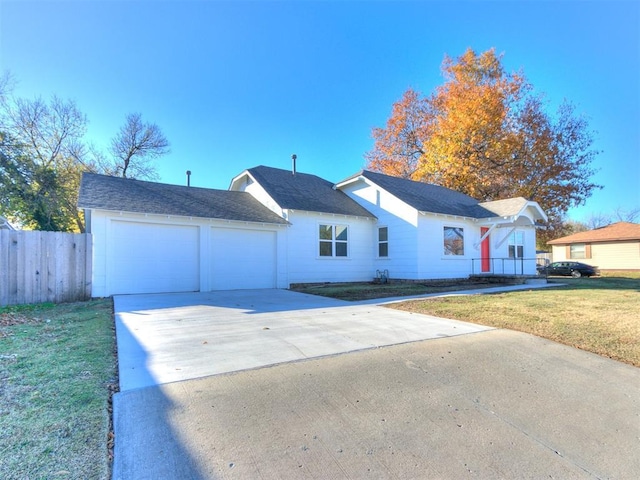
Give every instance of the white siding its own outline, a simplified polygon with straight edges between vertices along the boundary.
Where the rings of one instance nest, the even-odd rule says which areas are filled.
[[[465,278],[472,273],[472,259],[480,258],[480,249],[473,246],[480,240],[479,226],[475,223],[458,218],[449,218],[430,214],[428,215],[421,215],[419,225],[419,234],[420,248],[418,258],[419,277],[424,279]],[[444,226],[463,228],[464,236],[464,255],[444,255]]]
[[[403,279],[420,279],[417,261],[419,242],[417,226],[418,222],[418,212],[394,196],[376,186],[358,182],[342,188],[344,192],[377,217],[377,223],[372,225],[372,232],[373,248],[371,253],[374,264],[374,270],[388,270],[390,278]],[[381,226],[388,227],[389,249],[389,256],[385,258],[378,258],[377,229]]]
[[[338,215],[292,211],[288,211],[288,218],[292,225],[288,230],[288,283],[342,282],[355,281],[371,281],[375,275],[372,253],[374,248],[373,241],[373,231],[375,222],[369,219]],[[348,225],[348,257],[319,257],[319,228],[320,224],[329,225]]]
[[[389,257],[385,259],[377,259],[377,245],[375,245],[374,255],[376,269],[388,269],[390,278],[413,279],[464,278],[473,273],[481,273],[480,227],[490,225],[464,218],[432,214],[423,214],[376,185],[364,180],[360,180],[347,185],[340,189],[379,218],[373,234],[375,243],[378,226],[389,226]],[[502,241],[509,233],[512,227],[494,229],[490,234],[490,257],[495,259],[492,264],[494,268],[492,273],[501,274],[521,273],[534,275],[536,271],[535,266],[535,229],[528,225],[530,219],[523,217],[518,221],[524,224],[517,227],[524,233],[524,261],[508,260],[508,240]],[[444,254],[444,226],[459,227],[464,228],[464,255],[452,256]]]
[[[500,274],[515,274],[536,275],[536,232],[534,226],[518,226],[514,231],[512,226],[503,226],[493,230],[490,235],[490,256],[494,259],[492,265],[493,273]],[[524,237],[523,250],[523,259],[509,259],[509,237],[512,232],[522,232]],[[480,257],[480,251],[476,257]]]

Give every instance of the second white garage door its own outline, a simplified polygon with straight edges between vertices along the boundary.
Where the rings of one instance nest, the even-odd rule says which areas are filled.
[[[276,232],[271,231],[216,228],[212,228],[211,235],[211,268],[210,272],[212,290],[276,288]]]

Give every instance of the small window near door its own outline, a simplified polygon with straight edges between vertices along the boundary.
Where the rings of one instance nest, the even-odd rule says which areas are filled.
[[[586,257],[586,247],[584,243],[579,243],[581,244],[571,244],[570,247],[570,258],[573,259],[585,259]]]
[[[378,257],[388,257],[388,227],[378,227]]]
[[[512,232],[509,238],[509,258],[524,258],[524,232],[516,231]]]

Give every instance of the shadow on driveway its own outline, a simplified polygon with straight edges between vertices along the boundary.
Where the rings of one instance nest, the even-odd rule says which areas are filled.
[[[184,479],[201,480],[213,478],[205,475],[191,453],[185,440],[174,426],[171,419],[182,407],[164,394],[161,388],[151,387],[115,394],[113,401],[113,410],[115,441],[113,472],[113,480],[129,480]]]
[[[115,438],[125,443],[116,452],[116,479],[191,478],[283,479],[330,478],[458,479],[463,478],[635,478],[640,468],[639,444],[640,430],[640,369],[525,334],[504,330],[491,331],[393,346],[162,385],[123,392],[120,425],[126,435]]]
[[[284,290],[244,290],[180,294],[115,296],[114,303],[117,326],[120,382],[121,391],[294,361],[408,342],[480,332],[488,327],[369,305],[358,304]]]

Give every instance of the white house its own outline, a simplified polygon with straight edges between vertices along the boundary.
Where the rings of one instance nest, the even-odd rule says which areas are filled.
[[[369,281],[382,272],[392,279],[411,279],[465,278],[472,274],[535,274],[535,224],[547,218],[537,203],[518,198],[482,203],[466,195],[441,187],[364,171],[335,184],[313,175],[260,166],[243,171],[232,180],[228,191],[162,184],[91,174],[83,175],[78,204],[85,212],[88,232],[92,233],[94,246],[92,290],[94,297],[123,293],[150,293],[251,288],[287,288],[294,283]]]
[[[442,187],[367,171],[363,171],[335,185],[377,216],[374,235],[378,244],[374,257],[374,268],[388,270],[391,278],[414,279],[465,278],[472,274],[509,274],[532,275],[536,273],[535,263],[536,223],[547,218],[537,203],[518,198],[482,203],[464,194]]]

